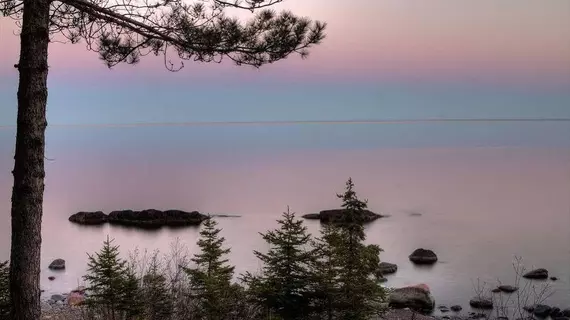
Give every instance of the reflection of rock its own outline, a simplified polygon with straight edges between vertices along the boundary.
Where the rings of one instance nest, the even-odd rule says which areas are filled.
[[[61,270],[65,269],[65,260],[61,259],[54,259],[56,260],[52,261],[48,267],[49,269],[56,270]]]
[[[484,297],[476,297],[470,300],[470,306],[477,309],[493,309],[493,304],[492,299]]]
[[[424,284],[419,285],[406,287],[394,289],[389,296],[389,303],[390,307],[397,308],[408,308],[419,311],[430,311],[434,309],[435,305],[435,301],[432,295],[428,286]]]
[[[319,220],[324,223],[333,222],[341,218],[341,217],[346,211],[343,209],[333,209],[329,210],[324,210],[317,213],[312,213],[301,216],[306,219],[312,219]],[[364,210],[362,217],[363,222],[370,222],[382,217],[384,216],[368,210]]]
[[[498,289],[503,292],[508,293],[512,293],[518,290],[518,288],[510,285],[501,285],[496,289]]]
[[[383,275],[395,273],[397,270],[397,265],[395,264],[390,263],[386,262],[381,262],[378,267],[378,271]]]
[[[418,249],[417,249],[409,256],[409,260],[416,264],[431,264],[436,263],[438,259],[436,254],[431,250],[420,248]]]
[[[543,268],[539,268],[531,271],[524,274],[523,277],[529,279],[547,279],[548,277],[548,272],[547,270]]]

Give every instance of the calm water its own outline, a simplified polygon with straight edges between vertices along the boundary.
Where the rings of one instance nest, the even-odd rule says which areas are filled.
[[[287,205],[300,214],[339,206],[335,193],[342,191],[346,179],[351,175],[361,197],[368,199],[371,210],[392,215],[367,226],[368,242],[378,244],[385,250],[380,259],[399,264],[399,271],[388,279],[390,287],[427,282],[439,304],[466,304],[473,293],[472,282],[478,278],[493,282],[498,278],[505,282],[513,281],[512,264],[514,255],[522,256],[527,267],[544,267],[561,279],[553,284],[556,291],[551,303],[568,306],[570,297],[570,146],[550,142],[563,141],[559,134],[568,134],[570,127],[566,125],[554,128],[550,125],[539,127],[529,125],[496,127],[441,125],[427,127],[335,126],[287,126],[148,128],[51,129],[48,134],[47,170],[43,228],[42,267],[42,287],[48,294],[65,292],[78,284],[85,270],[88,252],[97,251],[108,234],[126,251],[136,248],[167,251],[171,242],[177,237],[193,251],[199,229],[165,229],[152,232],[114,227],[81,227],[67,222],[68,216],[80,210],[159,209],[174,208],[243,215],[239,218],[220,218],[219,223],[232,250],[230,258],[240,272],[260,268],[251,250],[266,248],[258,233],[276,226],[275,221]],[[0,259],[9,257],[9,225],[13,132],[0,129]],[[410,252],[419,247],[432,248],[442,260],[431,268],[415,268],[406,260]],[[56,280],[50,283],[48,265],[53,258],[65,258],[68,270],[55,274]],[[310,232],[318,233],[318,222],[307,221]],[[423,215],[410,216],[413,211]]]

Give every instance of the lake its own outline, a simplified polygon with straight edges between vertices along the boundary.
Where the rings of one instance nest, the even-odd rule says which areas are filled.
[[[133,209],[178,209],[241,215],[237,218],[219,218],[218,222],[232,251],[229,258],[239,272],[258,270],[259,264],[252,251],[267,248],[258,233],[276,227],[275,221],[288,206],[299,215],[340,206],[336,193],[342,192],[347,178],[353,177],[359,197],[368,199],[371,211],[390,215],[366,226],[367,242],[380,245],[384,250],[381,260],[398,264],[399,272],[388,277],[388,287],[424,283],[430,286],[438,304],[459,304],[465,307],[474,294],[472,283],[478,279],[495,283],[497,278],[506,283],[514,279],[512,263],[515,256],[522,256],[527,268],[544,267],[560,280],[551,283],[555,291],[550,304],[567,307],[570,300],[570,147],[570,124],[541,124],[317,125],[279,125],[106,128],[50,128],[47,137],[46,186],[44,207],[41,285],[46,295],[68,291],[79,284],[86,268],[87,254],[97,251],[108,234],[126,253],[134,248],[167,251],[176,237],[192,251],[198,236],[198,228],[170,229],[147,231],[117,227],[87,227],[71,224],[66,218],[78,211]],[[0,259],[9,258],[11,176],[14,132],[10,129],[0,130]],[[407,256],[418,247],[433,249],[441,260],[431,268],[413,267]],[[65,258],[68,268],[63,272],[51,272],[46,267],[55,258]],[[308,229],[318,235],[319,222],[307,221]],[[53,273],[55,281],[47,280]]]

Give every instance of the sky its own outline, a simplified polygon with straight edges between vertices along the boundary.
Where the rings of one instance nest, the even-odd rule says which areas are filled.
[[[99,60],[96,53],[86,51],[83,44],[50,44],[49,73],[48,124],[63,125],[166,122],[401,119],[420,118],[494,118],[547,117],[570,118],[570,2],[566,0],[483,0],[477,1],[425,0],[286,0],[274,8],[328,22],[327,36],[322,45],[315,47],[306,61],[295,56],[258,70],[229,64],[189,64],[179,73],[166,72],[160,58],[146,57],[136,66],[122,65],[110,70]],[[12,67],[18,58],[19,45],[13,21],[2,17],[0,26],[0,126],[14,126],[16,117],[17,71]],[[246,19],[248,15],[240,12],[240,18]]]

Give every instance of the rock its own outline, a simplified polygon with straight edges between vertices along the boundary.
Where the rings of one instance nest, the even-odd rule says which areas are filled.
[[[446,313],[450,311],[448,308],[440,308],[439,310],[444,313]]]
[[[49,276],[48,279],[49,280],[51,281],[55,280],[55,277],[53,276]]]
[[[518,290],[518,288],[513,286],[507,285],[502,285],[497,288],[498,289],[503,292],[508,293],[512,293]]]
[[[319,220],[324,223],[334,222],[341,218],[345,210],[343,209],[333,209],[329,210],[324,210],[317,213],[312,213],[301,216],[306,219],[312,219]],[[361,217],[365,223],[373,221],[384,216],[373,212],[368,210],[364,210]]]
[[[49,269],[54,270],[61,270],[65,269],[65,260],[61,259],[54,259],[56,260],[52,261],[48,267]]]
[[[462,307],[459,305],[452,305],[450,309],[454,312],[458,312],[462,310]]]
[[[564,317],[570,317],[570,308],[566,309],[565,308],[562,312],[562,313]]]
[[[563,314],[560,308],[556,307],[553,307],[551,310],[550,314],[549,314],[551,318],[563,317]]]
[[[532,313],[534,310],[534,306],[524,306],[523,309],[524,310],[530,313]]]
[[[549,278],[551,279],[549,280],[553,281],[557,281],[559,279],[557,277],[553,276]]]
[[[83,304],[85,300],[85,296],[79,292],[71,292],[67,300],[69,306],[76,306],[81,305]]]
[[[389,296],[389,306],[396,309],[409,308],[420,312],[433,310],[435,307],[435,301],[427,285],[424,284],[420,284],[415,286],[411,286],[394,289]]]
[[[397,265],[395,264],[390,263],[386,262],[381,262],[378,267],[378,270],[382,275],[391,274],[395,273],[397,270]]]
[[[471,307],[478,309],[493,309],[493,304],[492,299],[484,297],[476,297],[472,299],[471,299],[469,303]]]
[[[94,212],[79,212],[74,214],[70,216],[68,220],[72,222],[84,225],[98,225],[106,223],[108,219],[107,215],[101,211]]]
[[[541,318],[545,318],[549,316],[552,309],[552,308],[546,305],[537,305],[534,307],[533,314],[536,316]]]
[[[547,279],[548,277],[548,272],[547,270],[543,268],[539,268],[528,272],[523,275],[524,278],[531,279]]]
[[[158,228],[164,226],[179,226],[200,225],[202,221],[207,219],[209,217],[196,211],[189,212],[178,210],[171,210],[163,211],[151,209],[138,211],[129,210],[113,211],[108,216],[108,222],[112,224],[130,226],[134,226],[144,228]]]
[[[438,259],[436,254],[431,250],[420,248],[418,249],[417,249],[409,256],[409,260],[416,264],[431,264],[436,263]]]
[[[55,301],[53,302],[64,301],[65,299],[65,297],[63,295],[55,294],[56,295],[52,295],[50,300]]]
[[[493,293],[497,293],[501,292],[501,289],[497,288],[495,288],[490,291]]]

